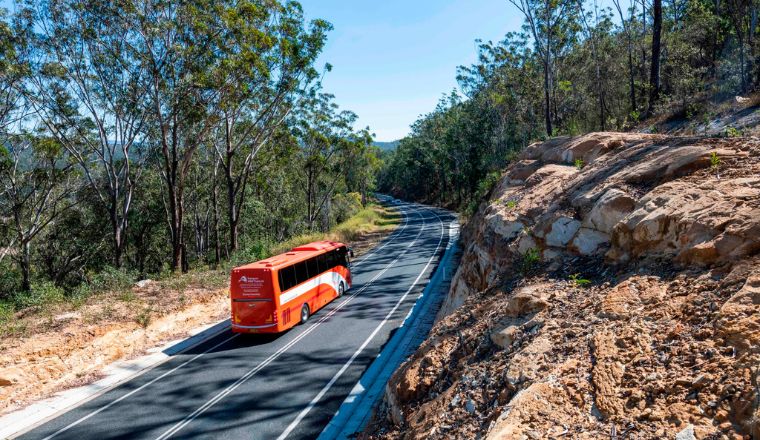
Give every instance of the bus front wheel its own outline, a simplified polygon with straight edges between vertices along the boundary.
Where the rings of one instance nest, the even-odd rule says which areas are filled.
[[[308,305],[307,304],[303,304],[301,311],[300,322],[300,324],[303,324],[309,319],[310,315],[310,310]]]

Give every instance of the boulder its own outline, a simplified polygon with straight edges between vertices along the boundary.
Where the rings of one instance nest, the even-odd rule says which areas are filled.
[[[520,331],[518,326],[513,325],[509,325],[498,329],[492,332],[490,336],[491,341],[496,345],[503,349],[507,349],[511,347],[512,343],[516,340],[518,336]]]
[[[634,199],[624,191],[613,188],[605,192],[594,205],[591,211],[584,220],[584,226],[595,229],[606,234],[611,234],[615,225],[622,220],[635,209],[636,203]]]
[[[587,256],[599,254],[609,245],[610,239],[609,235],[593,229],[585,228],[580,228],[572,243],[572,248],[579,253]]]
[[[581,227],[581,223],[577,220],[566,217],[561,217],[553,222],[550,230],[545,239],[547,245],[555,247],[564,247],[570,242]]]

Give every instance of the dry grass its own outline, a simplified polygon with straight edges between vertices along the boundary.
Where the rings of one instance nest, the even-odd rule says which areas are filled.
[[[328,240],[349,243],[360,241],[364,238],[380,234],[384,235],[393,231],[399,224],[400,216],[396,210],[375,204],[369,204],[348,220],[338,225],[331,232],[306,234],[294,237],[273,247],[270,252],[274,255],[285,252],[297,246],[315,241]]]
[[[0,343],[9,338],[22,338],[58,329],[69,322],[61,316],[76,315],[86,325],[103,325],[115,322],[136,322],[144,327],[154,318],[176,312],[194,303],[207,301],[217,292],[227,288],[229,281],[229,264],[216,268],[202,267],[183,274],[170,274],[149,283],[143,288],[135,287],[131,281],[120,280],[103,284],[104,290],[93,291],[89,296],[65,298],[16,311],[10,303],[0,303]],[[361,254],[397,227],[401,216],[394,210],[375,204],[370,204],[346,221],[338,225],[330,232],[300,235],[272,246],[267,252],[272,256],[303,244],[320,240],[332,240],[347,243],[353,246],[357,254]]]

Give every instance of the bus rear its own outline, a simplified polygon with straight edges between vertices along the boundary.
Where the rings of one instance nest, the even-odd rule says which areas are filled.
[[[233,332],[254,333],[261,333],[278,332],[277,311],[275,300],[276,292],[272,269],[257,267],[250,265],[236,268],[232,270],[230,287],[232,328]]]

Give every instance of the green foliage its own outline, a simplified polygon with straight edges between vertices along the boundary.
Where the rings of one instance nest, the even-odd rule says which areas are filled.
[[[710,156],[710,160],[711,166],[714,170],[717,170],[721,163],[721,160],[717,153],[718,152],[712,152]]]
[[[147,306],[142,308],[135,318],[135,322],[139,324],[143,328],[147,328],[150,323],[152,318],[151,315],[152,311],[153,311],[151,306]]]
[[[108,291],[119,292],[125,290],[130,289],[137,280],[136,273],[125,269],[119,269],[109,266],[105,266],[102,270],[93,276],[89,284],[92,290],[99,291]]]
[[[505,200],[504,202],[504,206],[511,210],[515,209],[517,206],[517,202],[514,200]]]
[[[531,248],[526,251],[522,256],[520,267],[521,272],[525,274],[528,273],[536,267],[540,261],[540,253],[539,249],[535,248]]]
[[[753,54],[758,29],[745,18],[758,8],[747,3],[718,6],[701,0],[690,0],[664,9],[659,92],[653,95],[649,75],[651,66],[653,18],[649,8],[642,12],[642,4],[615,5],[618,13],[583,2],[565,1],[509,0],[525,18],[521,31],[508,33],[500,42],[478,42],[477,64],[458,68],[457,80],[466,100],[454,93],[442,99],[435,109],[419,118],[380,174],[380,188],[399,197],[456,208],[471,215],[477,208],[477,183],[485,173],[502,168],[517,157],[507,153],[519,151],[534,140],[545,140],[558,135],[574,135],[595,131],[639,129],[656,134],[658,127],[671,127],[665,116],[696,121],[709,112],[709,105],[756,89],[760,83]],[[736,136],[738,131],[729,129],[725,136]]]
[[[579,170],[581,170],[585,167],[585,163],[582,158],[577,158],[574,162],[574,166]]]
[[[13,303],[8,301],[0,301],[0,325],[1,325],[9,321],[13,318],[15,311],[15,307]]]
[[[576,273],[569,276],[569,278],[571,282],[575,287],[579,287],[580,288],[585,287],[591,284],[591,280],[583,278],[580,273]]]
[[[347,236],[356,232],[350,224],[367,207],[382,161],[369,128],[355,129],[356,115],[337,106],[332,95],[322,90],[321,78],[332,67],[316,65],[332,25],[322,19],[308,19],[297,1],[235,2],[20,2],[11,14],[0,13],[0,208],[0,251],[10,250],[0,260],[0,300],[20,308],[63,297],[77,308],[95,294],[111,291],[119,301],[136,302],[132,286],[139,278],[162,278],[165,287],[182,291],[194,277],[174,275],[179,271],[205,271],[264,258],[294,237],[321,236],[340,225]],[[214,285],[228,276],[214,270],[209,282]]]
[[[502,173],[494,171],[489,173],[482,179],[478,182],[478,186],[476,195],[476,199],[481,199],[490,193],[495,186],[498,182]]]
[[[15,305],[17,309],[24,309],[30,307],[45,307],[65,301],[65,292],[59,287],[48,281],[32,284],[30,292],[20,292],[15,295]]]
[[[729,126],[725,128],[724,132],[724,136],[730,138],[740,137],[742,136],[742,132],[736,128],[731,126]]]

